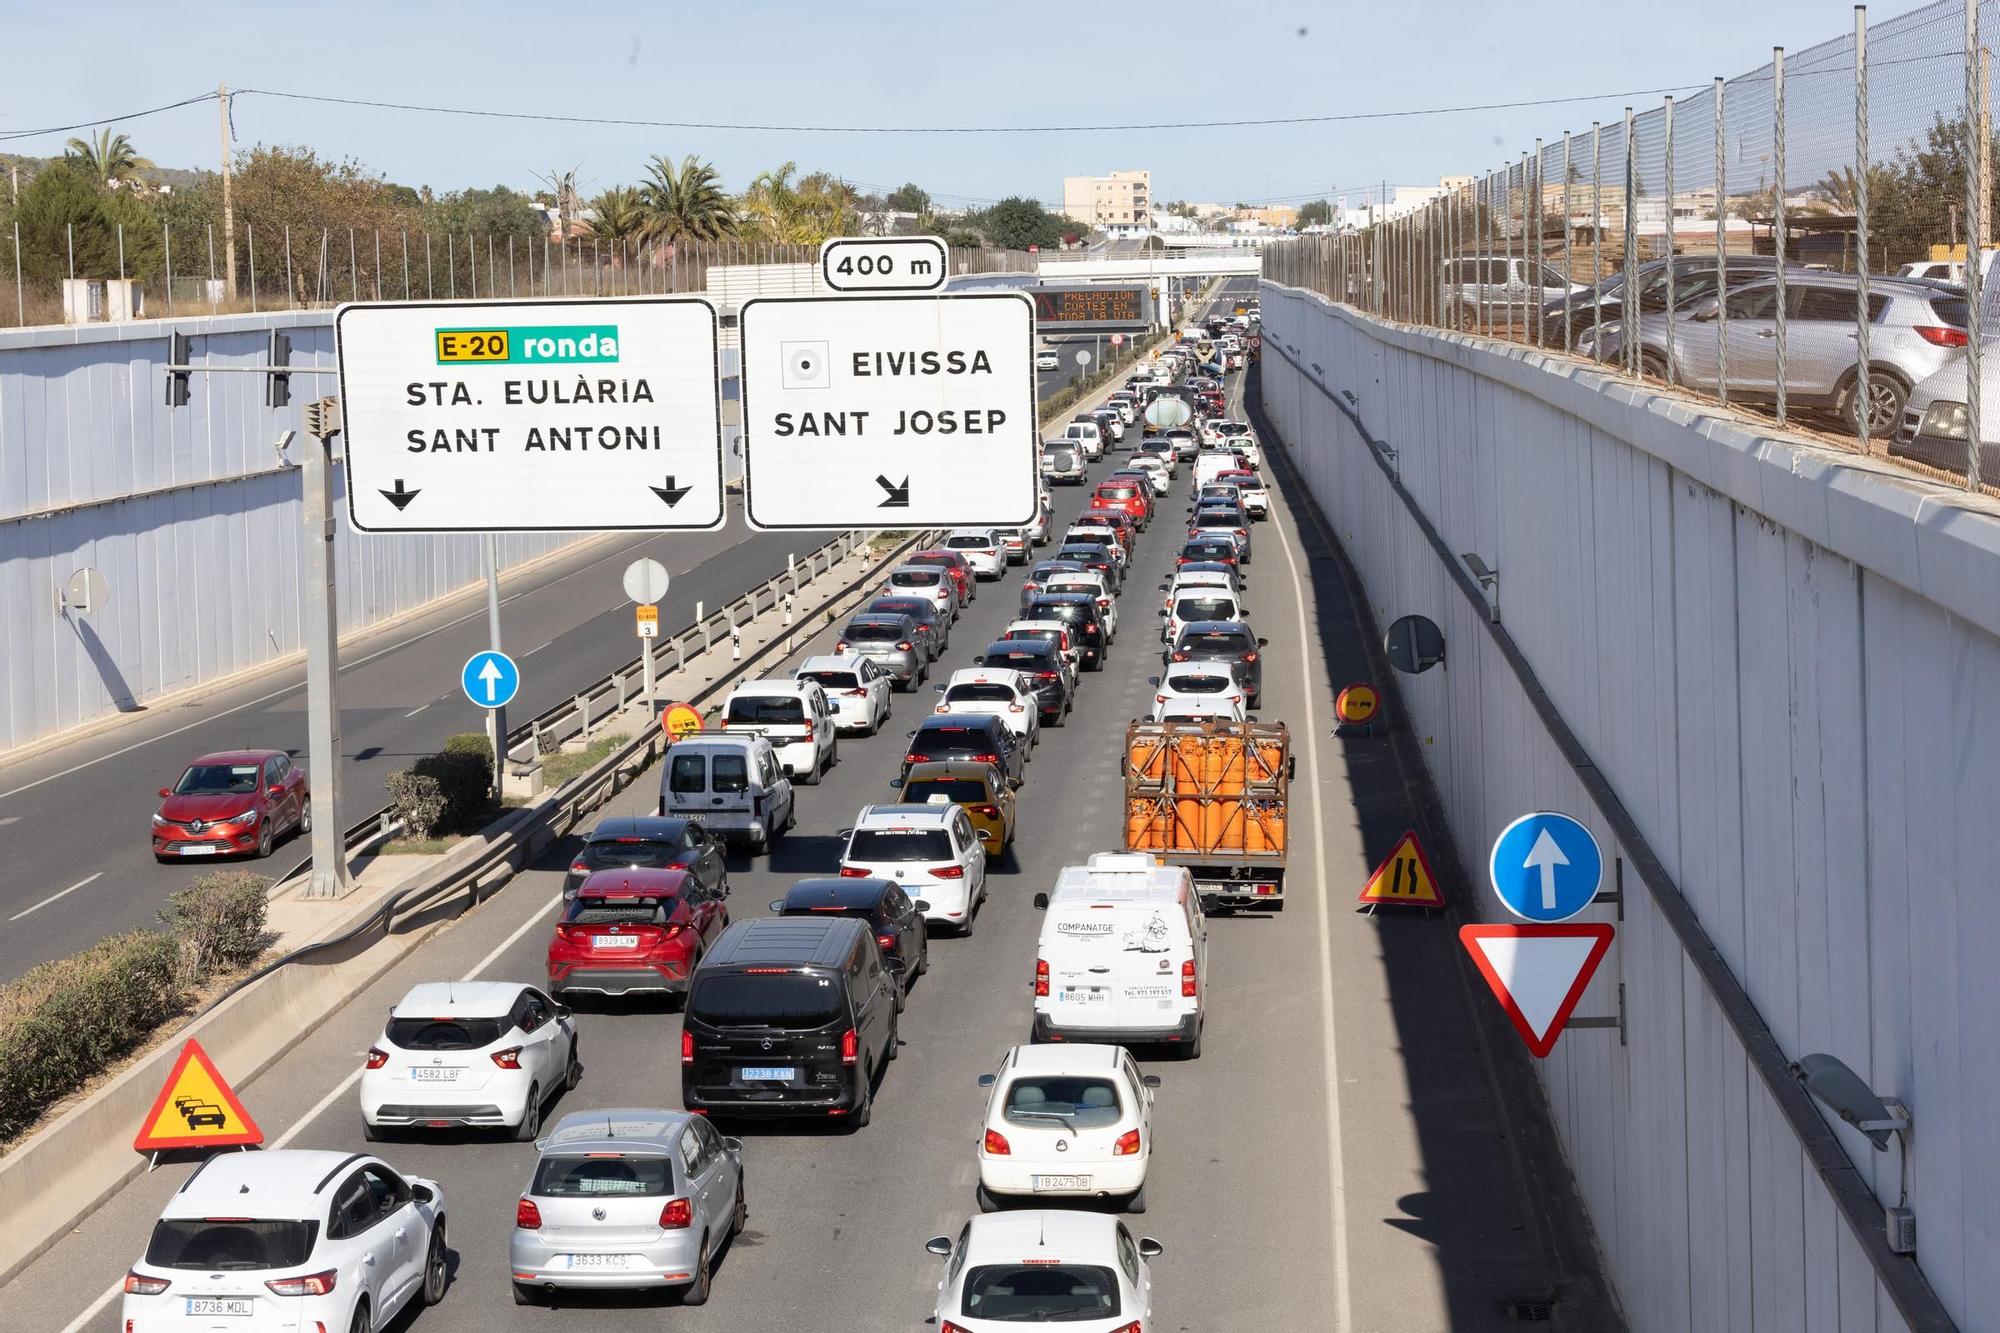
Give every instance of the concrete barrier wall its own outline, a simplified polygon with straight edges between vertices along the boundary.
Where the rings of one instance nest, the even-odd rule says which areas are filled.
[[[1673,876],[1789,1058],[1829,1051],[1915,1112],[1910,1181],[1921,1269],[1963,1330],[2000,1329],[2000,1272],[1992,1200],[2000,1197],[2000,1151],[1990,1130],[2000,1087],[2000,817],[2000,508],[1868,462],[1759,431],[1527,350],[1377,324],[1310,293],[1264,284],[1264,406],[1362,578],[1379,623],[1413,611],[1437,619],[1448,641],[1445,667],[1395,681],[1474,881],[1451,886],[1470,916],[1503,916],[1483,876],[1487,848],[1508,820],[1538,807],[1565,810],[1592,824],[1609,858],[1624,856],[1499,653],[1327,389],[1354,392],[1367,432],[1398,450],[1400,475],[1453,552],[1474,552],[1499,573],[1500,614],[1542,683]],[[1629,1031],[1574,1031],[1537,1068],[1635,1330],[1885,1330],[1905,1327],[1708,990],[1633,874],[1617,941],[1578,1013],[1613,1014],[1622,982]],[[1842,1127],[1839,1140],[1882,1202],[1897,1203],[1899,1158]]]

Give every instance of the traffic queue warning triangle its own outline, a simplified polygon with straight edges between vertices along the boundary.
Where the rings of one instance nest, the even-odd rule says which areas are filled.
[[[1407,831],[1371,875],[1358,899],[1363,905],[1394,904],[1441,908],[1445,905],[1440,886],[1413,831]]]
[[[133,1143],[136,1151],[150,1153],[173,1149],[223,1147],[261,1144],[264,1136],[197,1041],[187,1041]]]
[[[1532,1054],[1538,1059],[1548,1057],[1611,942],[1615,932],[1611,924],[1570,922],[1561,924],[1467,925],[1460,928],[1460,940]]]

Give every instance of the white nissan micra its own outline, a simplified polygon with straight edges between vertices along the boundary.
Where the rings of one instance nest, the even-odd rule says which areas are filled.
[[[947,1260],[936,1307],[937,1333],[1017,1333],[1024,1329],[1045,1328],[1070,1333],[1138,1333],[1153,1328],[1148,1261],[1163,1253],[1158,1240],[1136,1237],[1115,1217],[1099,1213],[1031,1210],[973,1217],[955,1239],[940,1235],[927,1242],[926,1250]]]
[[[1003,1201],[1030,1195],[1110,1200],[1129,1213],[1145,1211],[1144,1186],[1153,1146],[1152,1114],[1157,1075],[1142,1075],[1125,1048],[1088,1042],[1016,1046],[1008,1052],[997,1073],[980,1075],[979,1085],[990,1090],[977,1162],[979,1174],[978,1199],[982,1211],[995,1211]]]

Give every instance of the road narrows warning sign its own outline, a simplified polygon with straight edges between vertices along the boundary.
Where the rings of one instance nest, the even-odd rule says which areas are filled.
[[[197,1041],[187,1041],[133,1143],[135,1150],[147,1153],[186,1148],[217,1148],[262,1144],[264,1135]]]
[[[1357,900],[1364,905],[1392,904],[1442,908],[1445,904],[1439,883],[1412,829],[1405,833],[1381,864],[1373,872]]]

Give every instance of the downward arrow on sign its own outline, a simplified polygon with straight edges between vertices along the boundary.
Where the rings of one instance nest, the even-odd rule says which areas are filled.
[[[668,475],[664,478],[665,486],[648,486],[669,508],[673,507],[694,488],[690,487],[676,487],[674,476]]]
[[[380,490],[379,492],[400,512],[406,509],[411,502],[421,493],[421,489],[406,489],[404,479],[396,478],[394,491]]]

